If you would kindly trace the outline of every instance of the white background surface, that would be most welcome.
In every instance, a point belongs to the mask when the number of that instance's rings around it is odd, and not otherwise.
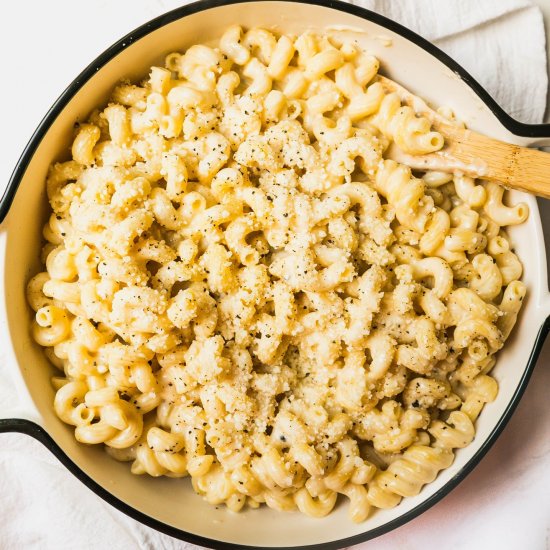
[[[500,439],[474,472],[450,495],[429,511],[398,530],[358,547],[367,550],[399,549],[410,550],[430,548],[435,540],[447,540],[444,549],[494,550],[546,550],[550,548],[550,373],[550,345],[543,350],[529,387],[516,413]],[[140,24],[173,6],[173,2],[158,0],[125,1],[89,0],[24,1],[0,0],[0,109],[1,115],[0,190],[5,185],[20,153],[43,115],[64,88],[85,65],[118,38]],[[136,548],[183,548],[183,544],[165,538],[162,543],[148,536],[148,529],[138,526],[102,502],[67,473],[52,470],[52,482],[46,483],[28,474],[33,460],[23,457],[6,468],[0,461],[0,476],[9,476],[18,481],[10,485],[12,493],[0,493],[0,550],[15,548],[72,548],[74,541],[70,533],[76,529],[88,529],[90,536],[88,548],[101,548],[95,542],[101,541],[101,523],[116,518],[123,533],[133,532]],[[9,545],[2,536],[7,527],[2,516],[15,502],[27,502],[31,520],[18,545],[12,538]],[[63,485],[74,485],[83,508],[78,524],[58,525],[64,503],[55,498]],[[38,443],[28,446],[23,435],[0,435],[0,449],[5,453],[17,453],[30,448],[34,457],[55,464]],[[543,215],[546,219],[546,240],[550,243],[550,208],[547,203],[543,205]],[[66,538],[48,539],[49,527],[67,534]],[[550,18],[550,0],[539,0],[546,12]],[[104,22],[104,13],[110,13],[111,23]],[[121,548],[115,540],[111,540],[111,548]]]

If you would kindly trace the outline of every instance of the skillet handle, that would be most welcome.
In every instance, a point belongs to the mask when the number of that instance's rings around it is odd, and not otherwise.
[[[22,421],[29,421],[41,424],[40,416],[34,404],[19,372],[14,372],[16,368],[10,368],[9,364],[5,359],[5,354],[0,363],[0,432],[9,431],[20,431],[18,428]]]
[[[15,354],[5,311],[0,306],[0,431],[19,431],[14,429],[10,430],[9,425],[10,421],[21,420],[32,421],[41,424],[41,417],[30,394],[22,374],[22,369],[18,365]],[[5,238],[0,230],[0,239]]]
[[[548,123],[532,124],[520,122],[507,115],[508,121],[502,121],[507,130],[516,138],[520,138],[522,142],[521,146],[539,148],[544,147],[550,147],[550,124]]]
[[[7,305],[5,300],[9,297],[4,289],[4,283],[0,281],[0,432],[11,431],[27,431],[24,425],[35,424],[42,425],[41,417],[32,399],[22,374],[23,368],[19,367],[14,348],[14,343],[17,336],[17,330],[29,330],[25,327],[16,327],[16,330],[10,330],[6,311]],[[9,232],[10,217],[6,218],[14,197],[17,186],[16,182],[20,176],[16,170],[3,194],[0,199],[0,273],[5,273],[9,267],[4,264],[6,256],[5,252],[7,236]]]

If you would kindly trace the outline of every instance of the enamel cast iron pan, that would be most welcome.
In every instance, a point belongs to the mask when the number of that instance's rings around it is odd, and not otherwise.
[[[550,298],[547,285],[546,258],[539,212],[534,197],[513,191],[512,201],[526,201],[531,213],[526,223],[509,231],[523,265],[528,296],[513,335],[499,355],[494,374],[501,386],[497,400],[485,408],[477,423],[477,435],[472,445],[458,451],[454,464],[415,497],[403,500],[395,509],[375,511],[367,521],[357,525],[348,521],[346,506],[338,506],[332,514],[318,521],[295,513],[281,513],[265,508],[234,514],[222,507],[213,507],[194,494],[188,480],[158,479],[131,475],[127,464],[115,462],[100,448],[83,446],[74,440],[73,431],[56,417],[53,410],[54,393],[49,381],[53,371],[37,345],[33,344],[28,327],[32,315],[25,300],[25,284],[39,269],[41,229],[47,214],[44,182],[49,162],[61,159],[69,144],[74,123],[85,118],[94,107],[105,103],[114,84],[122,78],[141,80],[151,65],[160,63],[167,53],[219,37],[227,25],[260,26],[296,33],[304,30],[333,28],[351,34],[381,60],[384,73],[436,106],[447,105],[472,129],[522,146],[550,145],[550,125],[525,125],[510,118],[465,70],[427,41],[397,23],[353,5],[331,0],[273,1],[206,0],[174,10],[143,25],[106,50],[74,80],[45,116],[20,158],[0,204],[0,267],[5,291],[0,303],[0,345],[8,368],[9,380],[3,381],[5,398],[0,402],[0,432],[18,431],[38,439],[84,484],[107,502],[144,524],[182,540],[214,548],[240,548],[244,546],[270,548],[340,548],[371,539],[406,523],[442,499],[472,470],[499,436],[521,398],[549,329]]]

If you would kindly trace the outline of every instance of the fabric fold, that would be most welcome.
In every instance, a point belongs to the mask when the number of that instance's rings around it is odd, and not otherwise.
[[[443,3],[439,0],[416,0],[412,1],[400,0],[354,0],[350,2],[382,14],[404,25],[432,41],[467,30],[472,30],[484,23],[495,20],[504,15],[533,5],[527,0],[511,0],[489,1],[480,2],[476,0],[451,0]]]
[[[527,0],[497,0],[480,2],[476,0],[453,0],[443,3],[437,0],[352,0],[353,4],[372,10],[398,22],[434,43],[464,67],[488,92],[505,111],[518,120],[529,123],[539,123],[545,115],[548,83],[547,72],[545,31],[541,11]]]

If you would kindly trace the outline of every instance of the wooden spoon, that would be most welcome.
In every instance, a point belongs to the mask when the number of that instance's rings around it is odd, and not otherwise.
[[[454,125],[427,106],[426,103],[395,82],[380,75],[379,80],[387,93],[394,92],[398,94],[402,102],[412,107],[415,112],[429,119],[432,124],[433,129],[441,133],[445,139],[445,146],[440,150],[430,154],[415,156],[404,153],[395,146],[390,147],[389,156],[395,160],[408,165],[412,168],[422,170],[457,171],[469,176],[495,181],[506,187],[523,191],[546,198],[550,198],[550,153],[506,143]]]

